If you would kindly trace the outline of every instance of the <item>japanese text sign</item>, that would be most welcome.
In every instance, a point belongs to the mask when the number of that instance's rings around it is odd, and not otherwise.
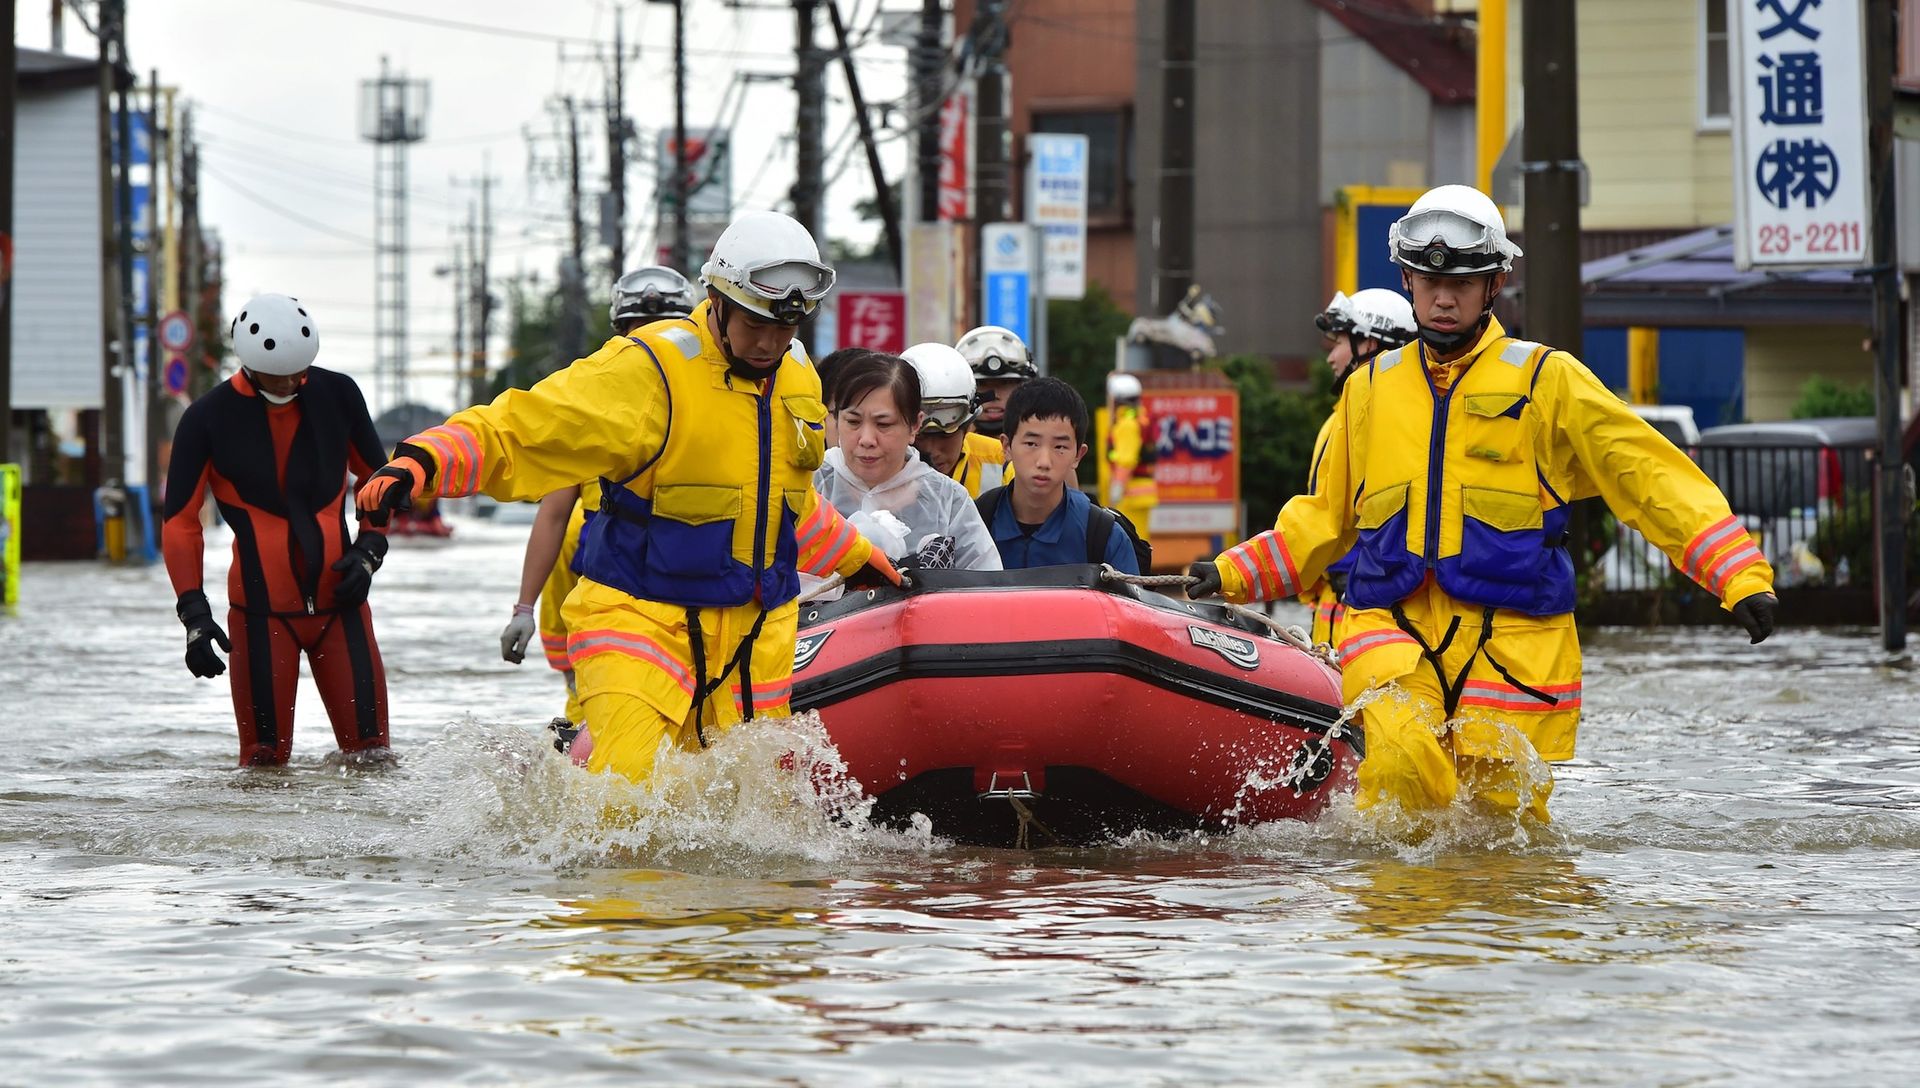
[[[1027,136],[1030,158],[1027,220],[1042,231],[1043,294],[1050,299],[1081,299],[1086,292],[1089,139],[1083,134],[1034,133]]]
[[[837,328],[836,343],[843,347],[861,347],[896,355],[906,349],[906,298],[902,291],[883,290],[879,291],[842,291],[837,294]]]
[[[1864,65],[1861,0],[1732,0],[1732,118],[1736,215],[1736,263],[1738,267],[1860,266],[1868,263],[1870,239]]]

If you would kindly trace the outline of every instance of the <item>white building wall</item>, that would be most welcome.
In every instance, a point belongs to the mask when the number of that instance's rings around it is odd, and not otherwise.
[[[92,86],[68,90],[23,92],[18,104],[15,158],[15,267],[12,281],[13,323],[12,404],[15,409],[71,410],[103,407],[103,265],[98,125],[96,91]]]

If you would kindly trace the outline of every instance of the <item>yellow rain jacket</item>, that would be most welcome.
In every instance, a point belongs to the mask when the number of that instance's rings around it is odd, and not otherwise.
[[[708,303],[686,319],[651,324],[631,338],[618,338],[527,390],[508,390],[489,405],[471,408],[409,440],[434,460],[431,486],[444,496],[487,492],[501,501],[529,500],[583,480],[602,479],[601,508],[588,524],[578,583],[562,606],[570,661],[593,741],[591,769],[611,768],[638,780],[649,772],[660,740],[703,741],[702,724],[787,712],[799,572],[851,575],[867,563],[872,546],[812,490],[811,475],[824,458],[824,408],[818,376],[797,344],[763,383],[733,378],[707,326]]]
[[[970,432],[966,435],[963,454],[956,463],[952,473],[953,478],[967,488],[970,497],[977,499],[984,492],[1000,486],[1012,479],[1011,467],[1007,463],[1004,444],[997,438]]]
[[[1132,522],[1141,540],[1150,542],[1150,517],[1158,502],[1157,484],[1154,474],[1154,457],[1140,409],[1132,405],[1117,407],[1108,439],[1108,461],[1112,480],[1124,480],[1118,510]]]
[[[1368,751],[1360,771],[1360,804],[1393,798],[1414,809],[1447,805],[1464,779],[1479,782],[1478,796],[1499,806],[1527,808],[1543,819],[1550,778],[1520,774],[1533,752],[1548,762],[1572,758],[1581,697],[1567,503],[1596,495],[1727,606],[1772,587],[1772,571],[1711,481],[1568,354],[1509,337],[1494,320],[1468,353],[1450,364],[1431,363],[1420,343],[1384,353],[1350,379],[1334,415],[1312,492],[1287,502],[1274,528],[1218,557],[1224,594],[1235,601],[1296,595],[1337,558],[1354,548],[1340,648],[1345,698],[1351,703],[1370,687],[1392,681],[1409,697],[1376,699],[1363,710]]]
[[[1352,563],[1351,553],[1330,564],[1323,576],[1299,596],[1300,601],[1313,610],[1311,636],[1313,644],[1338,646],[1344,623],[1345,607],[1342,593],[1334,587],[1336,578],[1342,586]],[[1312,457],[1308,488],[1311,492],[1333,428],[1331,416],[1318,432]]]

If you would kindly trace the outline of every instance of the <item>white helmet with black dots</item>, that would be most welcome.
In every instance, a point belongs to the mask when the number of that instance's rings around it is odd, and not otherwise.
[[[282,294],[263,294],[249,300],[232,324],[231,335],[234,351],[245,368],[260,374],[283,376],[298,374],[306,370],[318,355],[318,337],[314,323],[297,299]]]

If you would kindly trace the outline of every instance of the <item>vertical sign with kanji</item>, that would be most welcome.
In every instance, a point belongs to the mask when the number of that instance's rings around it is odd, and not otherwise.
[[[1733,51],[1733,144],[1736,203],[1736,265],[1742,269],[1760,267],[1859,266],[1867,264],[1870,242],[1862,0],[1730,0]]]
[[[861,347],[896,355],[906,349],[906,298],[903,292],[894,290],[838,291],[836,343],[839,347]]]

